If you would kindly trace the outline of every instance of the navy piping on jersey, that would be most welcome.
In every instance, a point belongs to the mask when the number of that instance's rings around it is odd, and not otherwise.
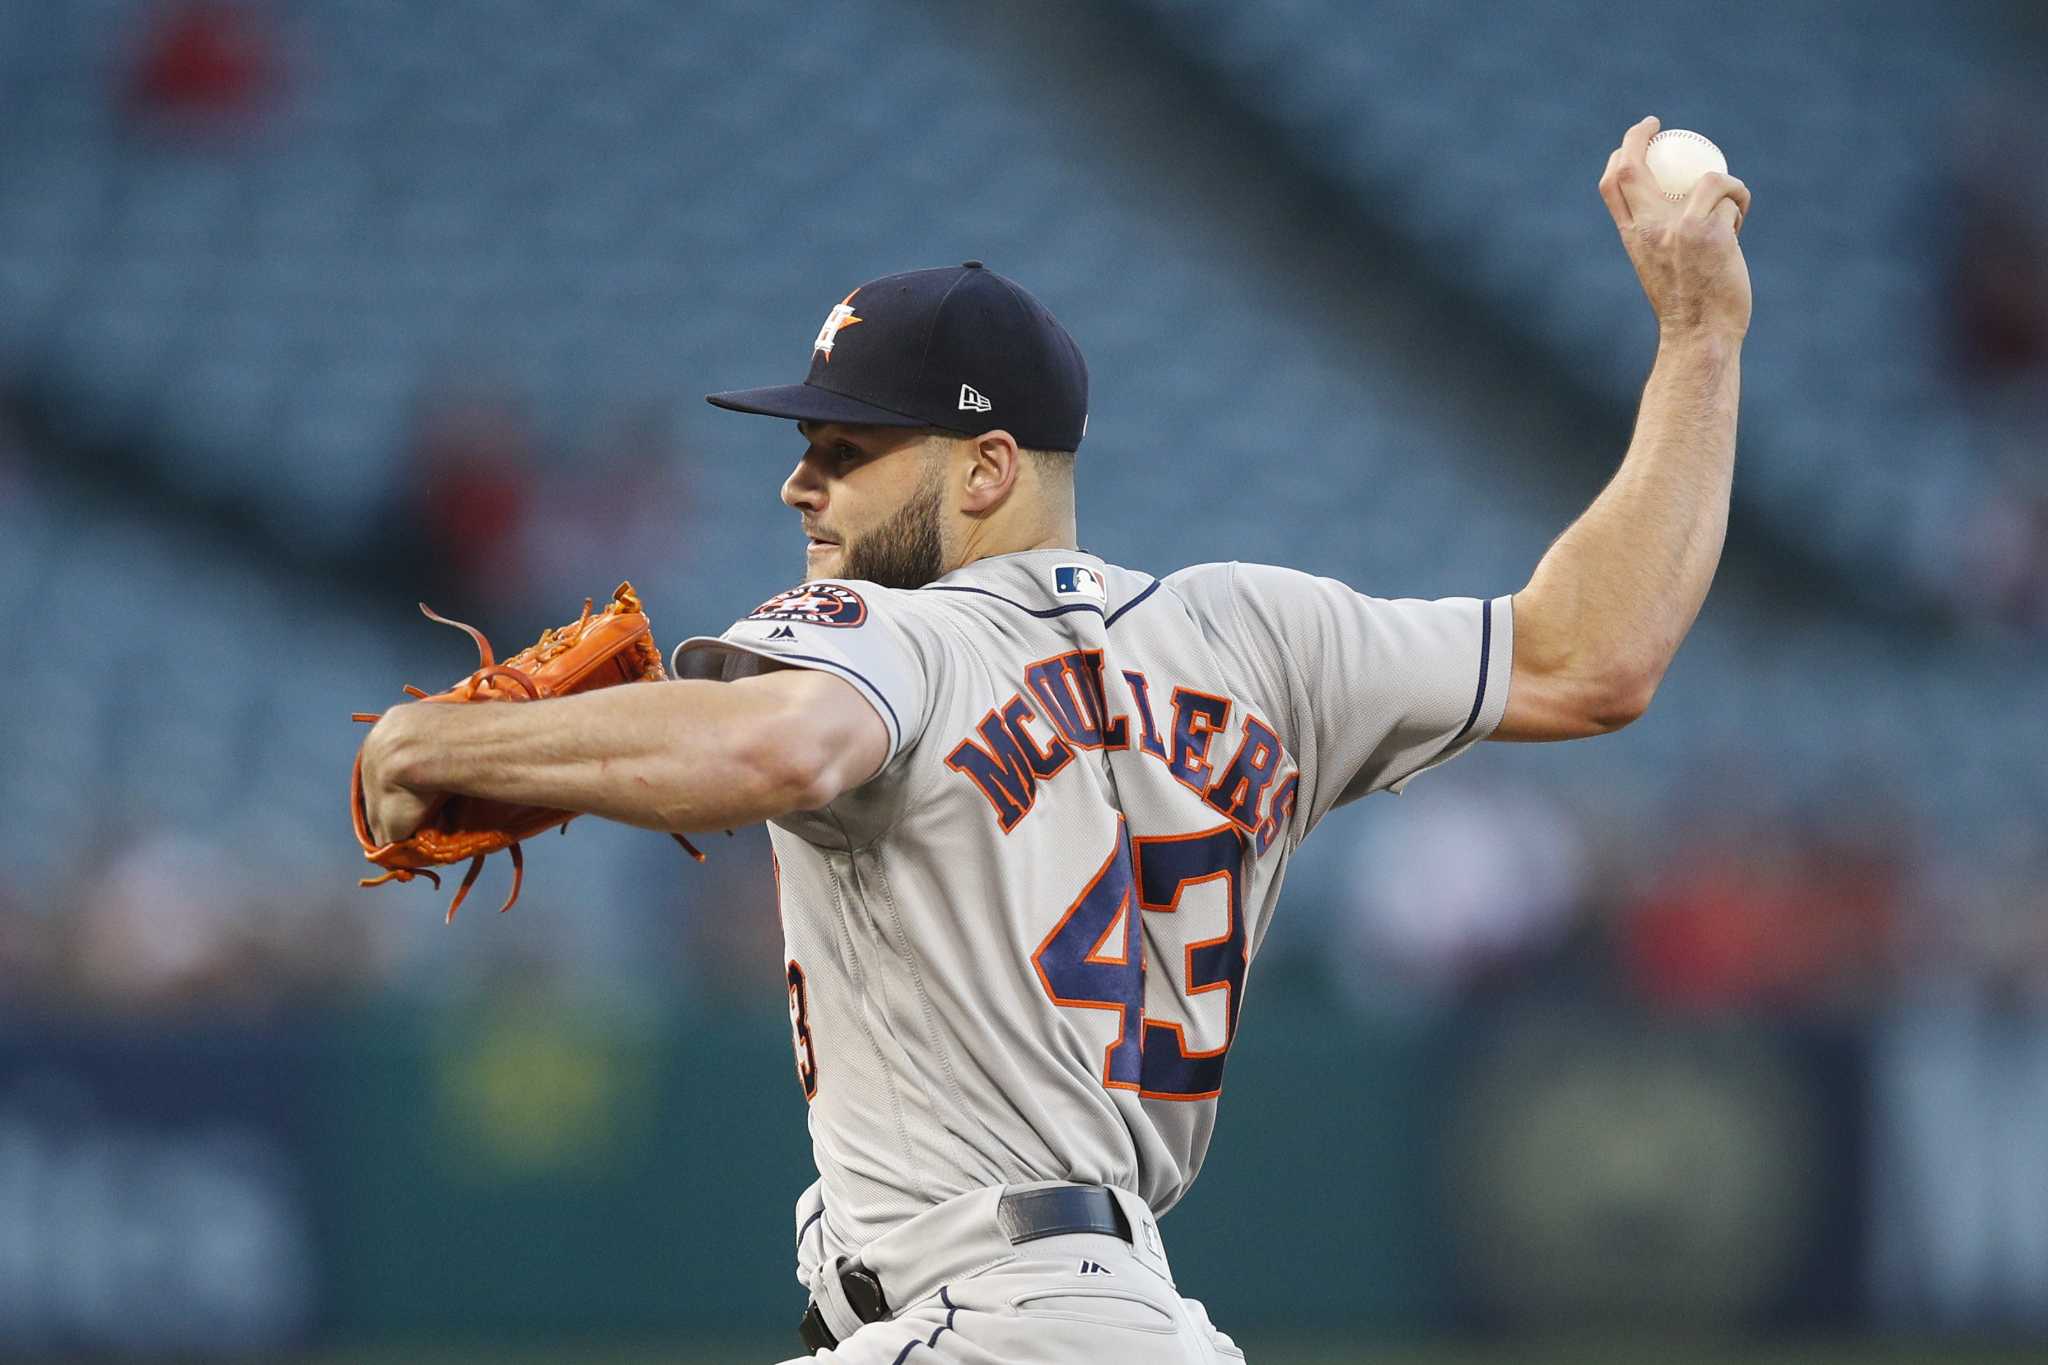
[[[973,593],[990,597],[1039,618],[1051,618],[1078,611],[1103,614],[1103,609],[1097,605],[1086,603],[1076,603],[1048,609],[1035,609],[990,590],[962,585],[934,585],[927,585],[925,590],[951,592]]]
[[[1491,598],[1482,601],[1482,629],[1480,646],[1477,690],[1472,708],[1465,723],[1450,744],[1455,745],[1473,728],[1481,712],[1486,692],[1490,653],[1491,615]]]
[[[935,1344],[939,1336],[953,1327],[959,1308],[951,1303],[947,1286],[941,1286],[940,1295],[942,1301],[949,1311],[945,1322],[935,1329],[929,1338],[921,1342],[915,1338],[907,1343],[891,1365],[900,1365],[915,1347],[920,1344],[926,1345],[928,1349],[935,1349]]]
[[[836,660],[802,654],[763,651],[756,657],[797,660],[817,664],[850,676],[867,688],[888,712],[891,726],[899,743],[902,735],[900,722],[886,695],[861,673]]]
[[[1042,619],[1051,618],[1078,611],[1105,615],[1105,627],[1112,625],[1124,614],[1141,603],[1159,588],[1160,580],[1154,580],[1142,592],[1111,614],[1105,614],[1102,607],[1087,603],[1074,603],[1052,608],[1038,609],[986,589],[962,585],[928,585],[926,590],[973,593],[991,597],[1028,614]]]
[[[811,1215],[799,1230],[797,1240],[799,1245],[812,1226],[817,1223],[823,1217],[824,1211],[822,1205],[818,1212]]]
[[[1473,727],[1482,709],[1486,691],[1490,654],[1491,614],[1491,599],[1482,600],[1482,625],[1477,689],[1472,709],[1460,730],[1429,759],[1395,782],[1403,781],[1433,766],[1460,743]]]
[[[1124,615],[1143,602],[1161,586],[1161,580],[1155,579],[1140,593],[1108,616],[1105,621],[1105,628],[1112,626]]]

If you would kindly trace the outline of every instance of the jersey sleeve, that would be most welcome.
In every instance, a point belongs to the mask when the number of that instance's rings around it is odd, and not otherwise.
[[[1300,805],[1307,830],[1335,806],[1381,790],[1400,791],[1420,772],[1449,760],[1492,733],[1505,711],[1512,664],[1512,598],[1381,599],[1362,594],[1335,580],[1268,565],[1231,565],[1231,600],[1250,655],[1282,674],[1271,683],[1291,718],[1302,778]]]
[[[869,702],[885,725],[889,739],[888,764],[922,734],[929,709],[930,648],[911,613],[897,605],[890,590],[863,582],[818,580],[774,596],[720,635],[683,640],[672,655],[672,671],[677,677],[730,681],[782,667],[815,668],[846,680]]]

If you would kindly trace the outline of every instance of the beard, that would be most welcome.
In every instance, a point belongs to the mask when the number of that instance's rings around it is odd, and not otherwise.
[[[940,510],[944,483],[942,474],[935,470],[897,511],[874,530],[843,544],[839,577],[873,582],[889,588],[916,589],[942,576],[943,556]]]

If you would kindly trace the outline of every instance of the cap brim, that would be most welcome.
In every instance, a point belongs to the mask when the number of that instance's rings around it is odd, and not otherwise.
[[[805,383],[707,394],[707,402],[732,411],[806,421],[924,428],[932,424],[926,419],[903,414]]]

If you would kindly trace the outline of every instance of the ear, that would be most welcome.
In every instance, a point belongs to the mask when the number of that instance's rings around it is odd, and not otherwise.
[[[969,439],[968,457],[960,509],[971,515],[983,515],[1000,507],[1010,494],[1018,478],[1022,458],[1016,441],[1008,431],[997,429]]]

